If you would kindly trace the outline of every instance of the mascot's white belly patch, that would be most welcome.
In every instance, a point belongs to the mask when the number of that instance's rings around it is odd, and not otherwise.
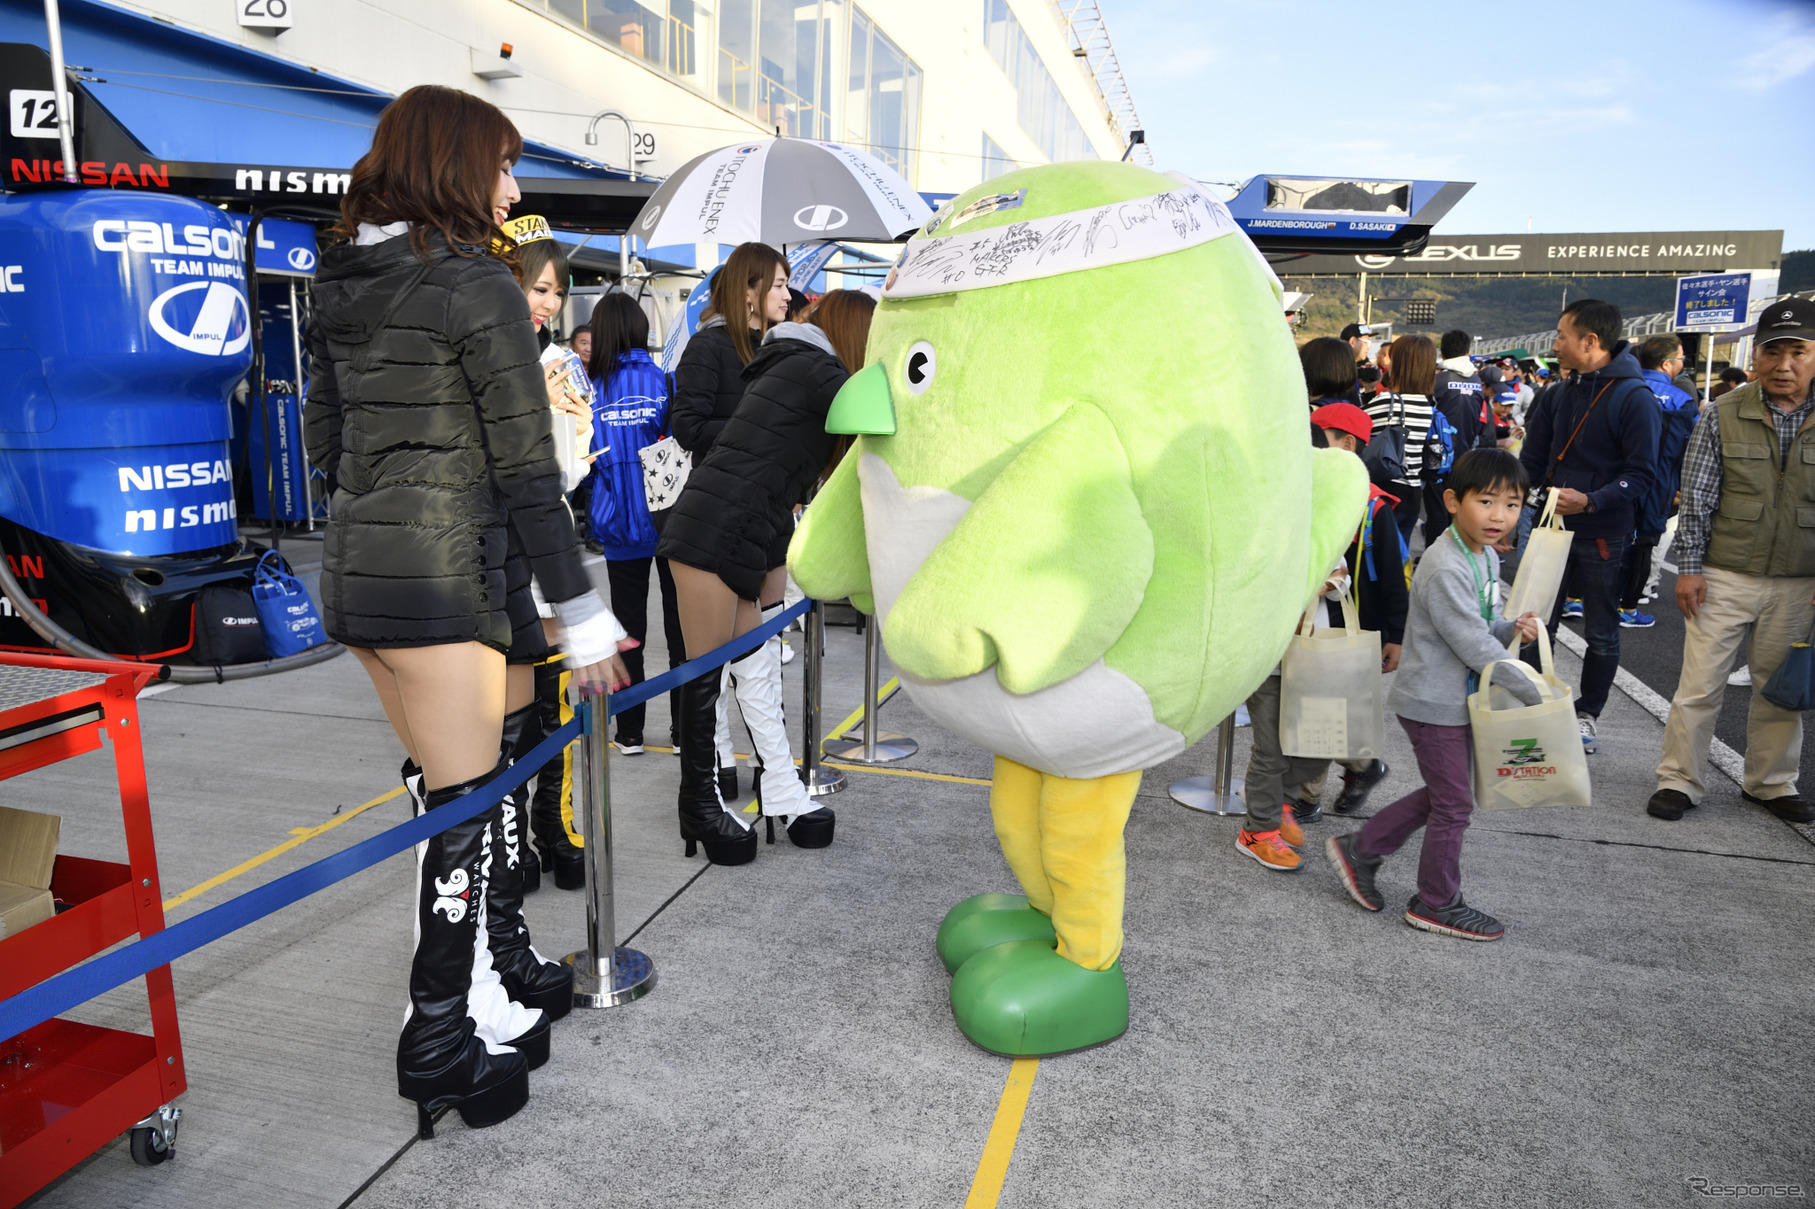
[[[1149,698],[1135,680],[1099,661],[1068,680],[1031,694],[1013,694],[1001,686],[994,669],[953,681],[924,681],[902,673],[899,678],[912,700],[943,726],[989,750],[1050,774],[1076,778],[1091,778],[1151,767],[1186,750],[1185,736],[1155,719]],[[970,508],[970,501],[947,490],[925,486],[903,488],[887,463],[874,454],[864,454],[859,469],[872,585],[879,613],[884,621],[912,575]]]

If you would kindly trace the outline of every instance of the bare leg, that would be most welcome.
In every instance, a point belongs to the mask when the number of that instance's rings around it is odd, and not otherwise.
[[[370,652],[381,670],[388,672],[402,718],[392,717],[400,737],[424,770],[424,789],[431,790],[486,776],[498,763],[504,710],[506,671],[503,654],[476,641],[415,648],[394,648]],[[379,673],[373,670],[373,678],[390,716],[390,706]]]
[[[784,600],[786,591],[788,575],[786,565],[769,570],[760,589],[759,602],[764,609]]]
[[[505,714],[513,713],[533,703],[535,699],[535,666],[526,664],[507,664],[505,699]]]
[[[393,672],[379,659],[376,652],[369,649],[348,647],[360,661],[373,683],[385,713],[411,761],[418,762],[418,752],[409,728]]]
[[[741,631],[737,627],[742,619],[739,598],[718,575],[671,560],[670,565],[676,587],[677,601],[686,648],[690,657],[702,655],[724,644]]]

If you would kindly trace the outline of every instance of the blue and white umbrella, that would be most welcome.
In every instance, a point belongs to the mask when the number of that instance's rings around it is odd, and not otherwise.
[[[930,218],[932,212],[920,195],[895,171],[871,155],[835,143],[783,138],[758,138],[699,155],[669,177],[652,196],[632,224],[630,233],[650,247],[700,243],[737,244],[756,240],[777,247],[821,240],[892,242],[914,232]]]

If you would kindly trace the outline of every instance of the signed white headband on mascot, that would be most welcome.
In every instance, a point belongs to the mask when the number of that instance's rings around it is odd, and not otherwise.
[[[959,211],[936,214],[924,233],[911,239],[881,289],[884,300],[939,295],[1043,278],[1167,255],[1234,234],[1253,247],[1223,204],[1189,181],[1183,187],[1169,192],[966,233],[957,230],[972,218],[1023,205],[1027,190],[983,196]]]

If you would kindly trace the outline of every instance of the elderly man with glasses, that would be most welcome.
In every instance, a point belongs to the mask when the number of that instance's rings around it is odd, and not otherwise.
[[[1797,791],[1804,722],[1800,713],[1779,708],[1761,694],[1793,643],[1808,641],[1815,618],[1815,471],[1815,301],[1788,297],[1766,305],[1757,322],[1753,363],[1756,380],[1725,395],[1705,412],[1693,431],[1684,460],[1676,554],[1678,606],[1687,619],[1680,681],[1668,716],[1656,791],[1646,806],[1649,815],[1674,821],[1704,800],[1708,752],[1731,666],[1748,627],[1752,632],[1749,653],[1753,686],[1746,734],[1742,797],[1791,823],[1815,822],[1815,807]]]

